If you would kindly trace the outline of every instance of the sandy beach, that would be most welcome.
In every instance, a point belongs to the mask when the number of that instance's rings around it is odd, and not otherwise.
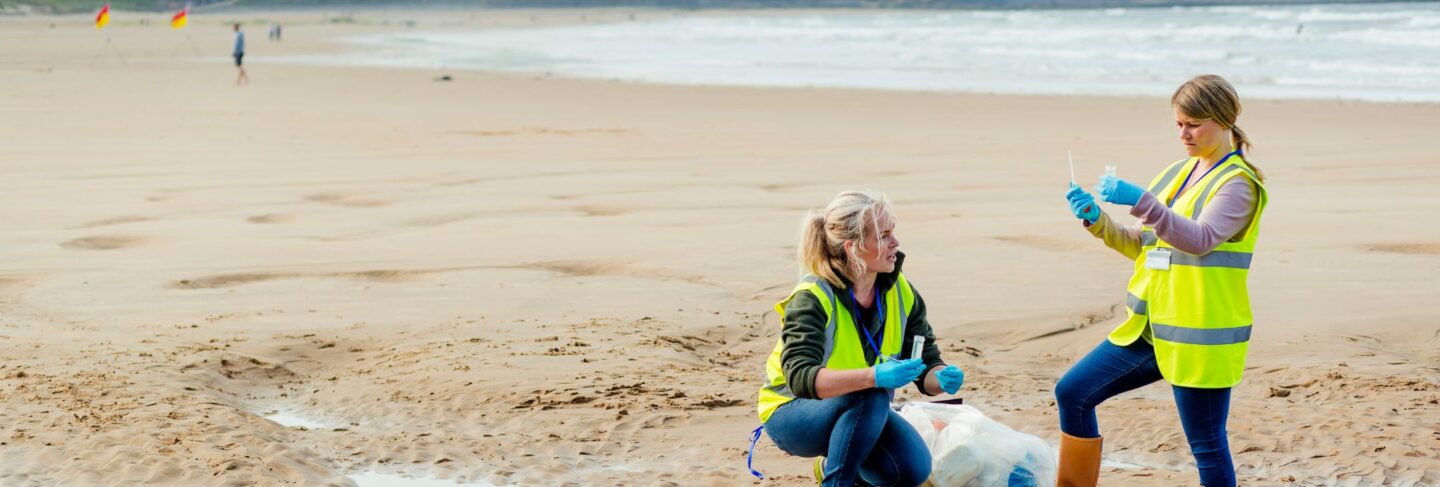
[[[908,278],[924,296],[946,360],[966,369],[965,401],[1015,429],[1057,442],[1054,381],[1119,321],[1130,263],[1084,232],[1064,204],[1068,149],[1086,182],[1114,163],[1123,177],[1145,180],[1182,154],[1166,99],[681,86],[465,71],[307,66],[270,58],[347,49],[339,37],[408,29],[480,29],[686,15],[662,11],[405,11],[195,13],[186,31],[170,31],[164,14],[118,16],[100,33],[86,16],[0,18],[0,412],[0,485],[351,485],[368,473],[493,485],[810,485],[809,464],[761,441],[754,464],[770,478],[757,482],[743,466],[762,366],[781,326],[770,308],[795,282],[794,241],[799,218],[843,189],[877,189],[894,199]],[[1236,389],[1228,426],[1241,485],[1440,486],[1440,215],[1438,104],[1250,100],[1240,122],[1257,144],[1252,157],[1268,174],[1271,199],[1250,280],[1256,320],[1246,380]],[[1157,384],[1109,401],[1098,410],[1106,438],[1103,486],[1199,485],[1168,386]],[[247,21],[249,86],[235,87],[229,22]],[[266,41],[265,27],[284,21],[284,42]],[[265,417],[304,418],[298,428]]]

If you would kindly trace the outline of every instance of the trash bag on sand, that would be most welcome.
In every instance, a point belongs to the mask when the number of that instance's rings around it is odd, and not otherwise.
[[[1057,453],[1049,444],[1034,436],[1018,432],[985,416],[972,406],[925,403],[911,403],[903,406],[899,412],[920,434],[932,453],[933,465],[931,478],[926,485],[936,487],[1048,487],[1056,484]]]

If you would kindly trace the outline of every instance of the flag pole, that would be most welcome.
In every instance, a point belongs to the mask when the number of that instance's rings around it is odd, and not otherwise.
[[[101,49],[96,58],[92,59],[92,66],[98,61],[101,56],[107,55],[113,52],[120,60],[123,66],[128,64],[118,49],[114,47],[111,35],[107,33],[105,45]],[[101,30],[108,25],[110,18],[110,6],[108,2],[96,13],[95,24],[97,30]]]
[[[171,23],[172,29],[184,29],[188,24],[188,18],[191,5],[188,1],[185,6],[181,11],[177,12],[172,16]],[[172,56],[176,55],[183,46],[184,43],[188,43],[192,47],[192,51],[197,55],[201,54],[199,47],[193,42],[193,38],[187,30],[185,39],[183,43],[177,45],[176,49],[172,52]]]

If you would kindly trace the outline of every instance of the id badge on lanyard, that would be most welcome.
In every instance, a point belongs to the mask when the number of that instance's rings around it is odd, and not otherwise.
[[[1145,268],[1153,270],[1169,270],[1171,259],[1171,251],[1167,248],[1155,248],[1146,252],[1146,257]]]

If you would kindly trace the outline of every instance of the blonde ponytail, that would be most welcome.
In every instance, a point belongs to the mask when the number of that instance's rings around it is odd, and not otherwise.
[[[1230,126],[1231,134],[1231,140],[1233,147],[1246,153],[1245,161],[1254,171],[1257,178],[1263,183],[1266,178],[1262,170],[1252,161],[1248,155],[1250,149],[1253,145],[1249,140],[1244,131],[1238,126]]]
[[[823,211],[810,210],[801,221],[800,237],[797,247],[797,260],[802,274],[813,274],[840,289],[846,288],[845,279],[853,280],[866,272],[864,261],[858,257],[858,252],[865,250],[864,243],[869,235],[878,234],[881,215],[890,215],[891,205],[885,194],[864,191],[845,191],[833,198]],[[856,242],[847,250],[844,244],[850,241]]]
[[[797,249],[797,257],[802,273],[811,273],[831,283],[843,288],[842,282],[831,263],[834,256],[827,242],[825,227],[825,215],[814,210],[809,210],[801,223],[801,234]]]

